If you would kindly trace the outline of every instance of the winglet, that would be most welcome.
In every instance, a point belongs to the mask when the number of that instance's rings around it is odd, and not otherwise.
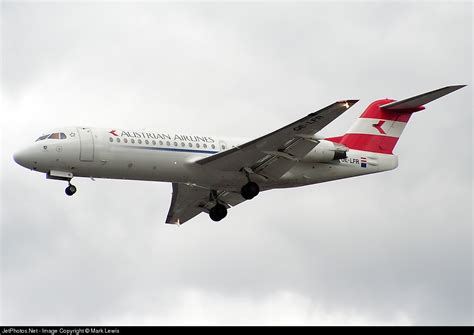
[[[353,105],[359,101],[360,100],[343,100],[341,101],[337,101],[337,103],[343,104],[343,106],[347,109],[349,109]]]
[[[467,85],[457,85],[453,86],[449,86],[432,91],[406,99],[399,101],[392,102],[384,105],[380,106],[381,109],[388,111],[402,112],[411,111],[416,111],[424,109],[423,105],[435,100],[443,96],[453,92],[466,86]]]

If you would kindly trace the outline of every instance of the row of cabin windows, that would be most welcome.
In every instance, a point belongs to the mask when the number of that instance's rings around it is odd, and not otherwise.
[[[171,146],[171,142],[169,141],[164,142],[160,140],[161,141],[157,141],[153,140],[150,142],[149,140],[143,140],[146,145],[152,144],[154,146],[158,145],[163,146],[166,142],[166,146]],[[193,145],[193,143],[188,143],[188,145],[191,149],[195,146],[197,148],[201,148],[201,144],[197,143]],[[202,144],[203,149],[208,149],[208,145],[206,143]],[[216,147],[215,144],[211,144],[209,147],[213,149],[217,148]],[[121,142],[121,138],[116,138],[115,140],[118,144],[119,143]],[[140,139],[138,139],[136,143],[141,144],[144,142]],[[181,142],[181,147],[186,147],[186,143],[185,142]],[[129,141],[126,137],[123,140],[124,143],[128,143]],[[135,139],[131,139],[130,138],[130,143],[135,144]],[[225,150],[226,149],[226,145],[222,145],[220,149]],[[178,147],[178,142],[174,141],[173,144],[176,147]],[[114,142],[114,139],[111,136],[109,139],[110,142]]]

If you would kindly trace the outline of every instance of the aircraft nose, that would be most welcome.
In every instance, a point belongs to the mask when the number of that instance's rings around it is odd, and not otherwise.
[[[23,149],[14,153],[13,158],[16,163],[24,167],[28,168],[29,157],[28,150],[24,149]]]

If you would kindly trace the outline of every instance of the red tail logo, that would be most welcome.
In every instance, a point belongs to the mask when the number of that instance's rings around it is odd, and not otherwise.
[[[377,129],[380,133],[380,134],[384,134],[385,136],[386,132],[383,130],[382,126],[385,122],[384,120],[380,120],[377,124],[373,124],[372,126]]]

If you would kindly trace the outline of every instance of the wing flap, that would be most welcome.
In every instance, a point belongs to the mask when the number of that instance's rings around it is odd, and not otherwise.
[[[297,163],[299,159],[303,157],[315,147],[319,142],[302,138],[295,138],[293,142],[285,147],[283,153],[287,155],[279,154],[269,155],[250,168],[254,171],[254,172],[269,179],[275,180],[279,178],[288,171],[290,170],[293,165]],[[278,150],[276,153],[280,153]]]

